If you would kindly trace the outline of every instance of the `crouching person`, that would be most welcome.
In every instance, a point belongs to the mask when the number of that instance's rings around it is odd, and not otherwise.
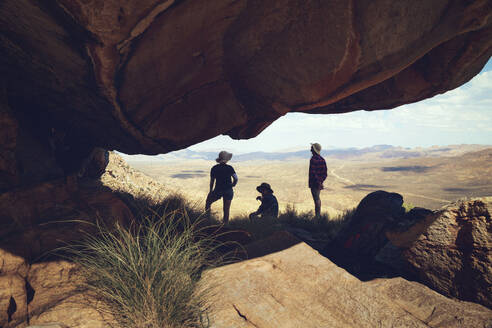
[[[263,218],[267,217],[278,218],[278,203],[276,198],[273,194],[273,191],[268,183],[263,183],[257,187],[257,191],[261,193],[261,196],[257,197],[257,200],[261,200],[261,204],[257,211],[250,214],[249,216],[250,220],[252,220],[260,216]]]

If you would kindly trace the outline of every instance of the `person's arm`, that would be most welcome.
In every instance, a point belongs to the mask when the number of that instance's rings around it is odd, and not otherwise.
[[[262,198],[262,202],[258,209],[255,213],[258,215],[258,214],[262,214],[265,210],[265,203],[263,199]]]
[[[213,189],[214,183],[215,181],[215,177],[213,171],[213,170],[212,168],[210,175],[210,193]]]
[[[316,160],[315,162],[314,159],[312,165],[311,169],[312,177],[318,189],[321,189],[323,181],[324,181],[323,176],[323,166],[324,162],[320,160]],[[324,168],[326,168],[326,165],[324,165]]]
[[[232,178],[233,178],[232,187],[236,186],[237,182],[238,182],[238,178],[236,173],[233,173]]]
[[[327,169],[326,162],[323,160],[321,169],[322,181],[326,180],[327,176]]]

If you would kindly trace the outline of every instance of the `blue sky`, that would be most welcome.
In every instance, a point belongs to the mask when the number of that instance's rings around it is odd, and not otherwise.
[[[248,140],[234,140],[226,136],[219,136],[188,148],[197,151],[218,151],[223,149],[236,153],[242,153],[256,151],[285,151],[308,147],[310,142],[320,142],[325,148],[366,147],[379,144],[388,144],[407,147],[426,147],[434,145],[469,144],[483,144],[492,145],[492,60],[489,61],[481,73],[463,86],[426,100],[414,104],[404,105],[392,110],[367,112],[363,111],[332,115],[315,115],[296,113],[290,113],[280,118],[258,136]]]

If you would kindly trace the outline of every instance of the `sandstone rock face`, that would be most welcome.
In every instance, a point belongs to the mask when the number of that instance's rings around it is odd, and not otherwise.
[[[285,250],[259,258],[214,269],[206,273],[205,280],[210,279],[217,281],[215,296],[211,302],[212,328],[247,327],[404,327],[489,327],[492,323],[492,311],[480,305],[452,300],[440,295],[426,287],[414,282],[409,282],[402,279],[385,279],[369,282],[362,282],[320,255],[306,244],[300,243]]]
[[[77,268],[71,263],[64,261],[54,261],[51,251],[68,243],[79,240],[85,233],[93,231],[90,224],[72,221],[87,221],[92,224],[97,219],[109,224],[117,220],[122,223],[134,220],[134,214],[123,200],[123,196],[149,198],[150,202],[159,202],[166,193],[160,185],[148,177],[132,169],[118,156],[112,153],[107,157],[107,152],[100,149],[95,151],[84,164],[86,169],[82,178],[73,177],[72,185],[65,179],[58,179],[47,181],[0,194],[0,207],[2,211],[0,215],[0,328],[25,327],[29,324],[45,324],[59,322],[69,327],[85,328],[108,327],[109,320],[94,300],[76,288],[80,279]],[[96,180],[85,176],[97,176],[106,168],[101,180]],[[105,167],[109,158],[109,166]]]
[[[1,240],[0,247],[15,253],[30,261],[36,260],[47,252],[58,247],[64,246],[66,242],[79,239],[82,235],[82,231],[89,231],[90,225],[78,221],[95,222],[98,218],[105,221],[121,220],[121,222],[129,221],[134,217],[126,205],[115,195],[110,190],[99,185],[92,186],[79,185],[74,192],[64,180],[49,181],[32,187],[13,191],[0,194],[0,206],[2,210],[0,217],[0,236]]]
[[[4,0],[0,6],[0,148],[5,155],[0,160],[0,188],[6,190],[26,184],[34,179],[41,182],[74,172],[95,146],[132,153],[156,154],[182,148],[221,134],[227,134],[235,138],[249,138],[255,136],[276,119],[290,111],[313,113],[336,113],[362,109],[386,109],[423,99],[459,86],[478,73],[492,53],[492,26],[490,1],[405,1],[370,0],[358,1],[225,0],[207,1],[144,0],[118,1],[58,0],[47,2],[23,0]]]
[[[60,327],[83,328],[101,328],[110,326],[111,318],[99,303],[86,292],[80,289],[82,278],[76,265],[66,261],[50,261],[28,265],[18,257],[1,250],[0,259],[4,264],[3,269],[10,267],[11,271],[0,271],[0,327],[8,328],[19,327],[25,327],[29,324],[41,327],[48,326],[48,323],[59,322]]]
[[[417,318],[431,327],[490,327],[492,319],[489,312],[485,308],[473,303],[456,301],[452,301],[444,296],[434,292],[427,287],[423,285],[400,278],[392,279],[377,279],[367,283],[371,287],[389,297],[396,305],[409,312]]]
[[[492,197],[487,198],[458,202],[445,207],[416,225],[416,227],[408,232],[396,233],[392,236],[391,240],[405,240],[409,239],[407,235],[415,236],[415,230],[422,231],[415,240],[403,250],[402,255],[409,267],[424,283],[445,295],[483,304],[492,308],[492,223],[491,219]]]
[[[28,311],[27,306],[27,299],[25,287],[25,279],[16,275],[0,275],[0,327],[15,327],[27,318]]]
[[[42,327],[53,328],[64,327],[75,328],[104,328],[117,327],[106,312],[97,307],[100,305],[94,300],[83,294],[76,294],[62,300],[54,306],[37,315],[32,316],[30,319],[30,324],[34,325],[33,327]],[[59,322],[59,326],[54,325],[53,327],[48,323]]]
[[[77,284],[82,279],[78,273],[79,270],[75,264],[65,261],[49,261],[51,262],[38,263],[31,265],[27,280],[33,291],[33,296],[28,305],[30,317],[37,315],[54,306],[63,300],[77,293]]]
[[[25,259],[17,255],[0,248],[0,327],[6,327],[13,326],[26,318],[28,311],[27,305],[26,278],[29,270],[29,266]]]
[[[55,261],[32,265],[29,272],[28,281],[35,292],[33,299],[28,305],[29,311],[29,324],[41,324],[53,322],[60,322],[68,327],[79,328],[101,328],[110,326],[111,319],[109,315],[103,311],[101,305],[93,298],[82,290],[80,290],[80,282],[83,278],[80,275],[77,265],[64,261]]]
[[[214,296],[210,299],[212,327],[358,327],[393,327],[488,328],[492,323],[492,311],[480,305],[449,299],[422,285],[402,279],[379,279],[368,282],[362,282],[320,255],[310,247],[284,232],[275,236],[276,245],[283,245],[280,252],[221,267],[205,272],[203,282],[215,286]],[[81,279],[77,266],[66,261],[53,261],[31,265],[27,277],[10,278],[5,286],[0,275],[0,304],[1,308],[0,322],[4,328],[33,326],[42,327],[58,324],[62,327],[87,328],[117,327],[102,306],[89,295],[77,289],[77,282]],[[4,316],[4,293],[16,296],[18,309],[9,316]],[[11,256],[13,269],[20,262]],[[25,288],[26,280],[30,287]]]

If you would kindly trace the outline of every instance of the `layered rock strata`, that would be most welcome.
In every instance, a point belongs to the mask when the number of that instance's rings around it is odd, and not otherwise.
[[[445,295],[468,301],[476,302],[492,308],[492,222],[491,217],[492,197],[462,201],[448,205],[416,222],[405,231],[389,231],[387,235],[393,244],[403,249],[401,255],[406,264],[406,269],[414,273],[422,282]]]

